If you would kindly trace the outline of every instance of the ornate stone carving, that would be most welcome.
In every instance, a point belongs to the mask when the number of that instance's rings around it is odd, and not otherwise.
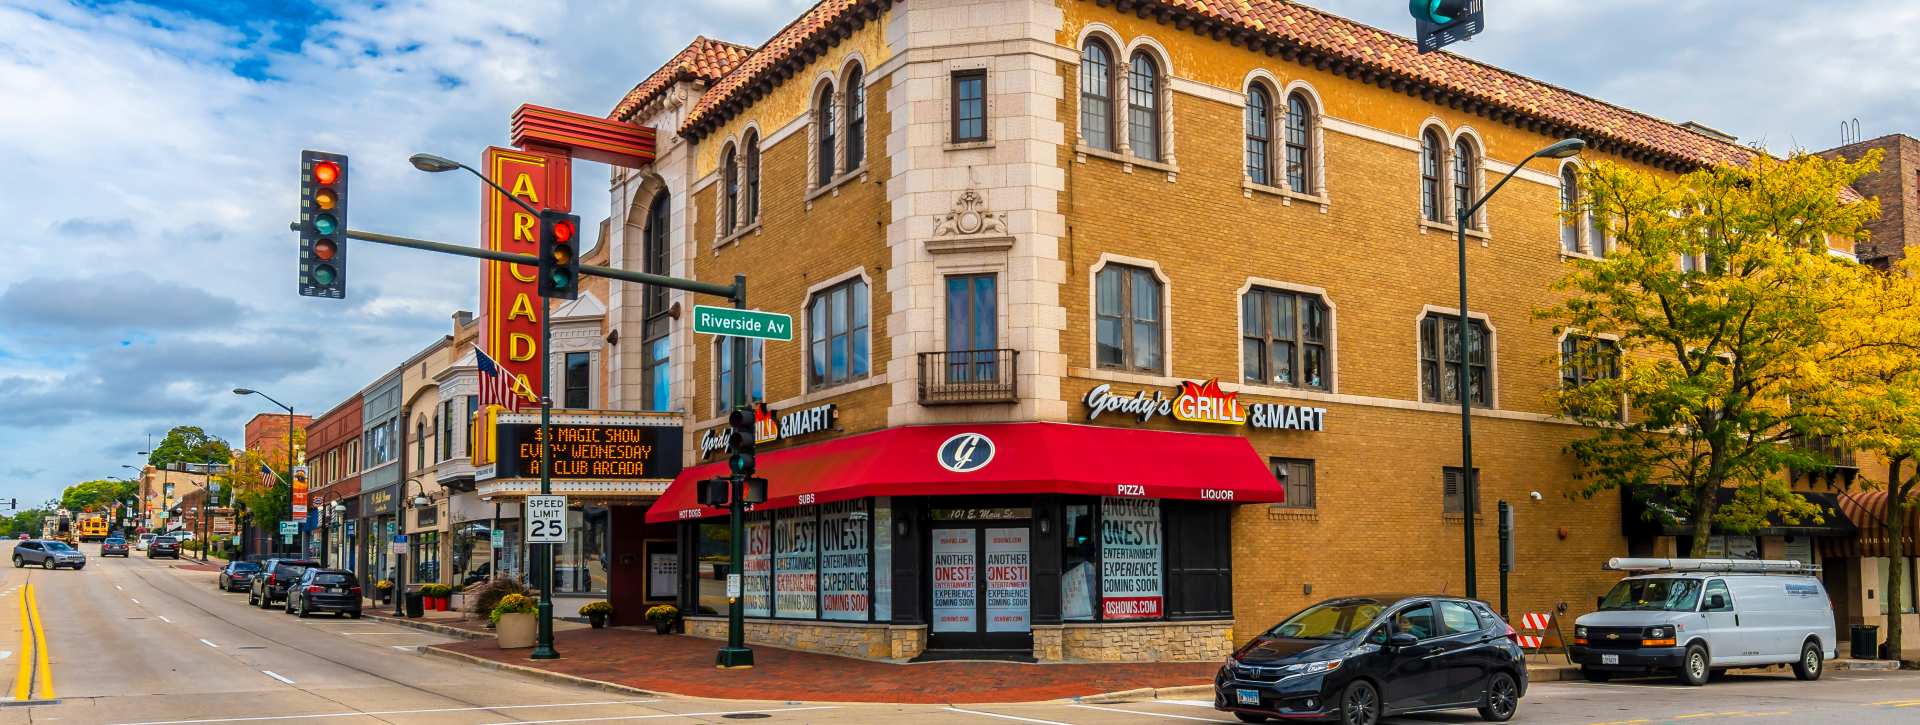
[[[1002,235],[1007,233],[1004,214],[986,209],[983,196],[974,189],[969,189],[962,193],[949,213],[936,217],[933,235],[937,237],[952,236]]]

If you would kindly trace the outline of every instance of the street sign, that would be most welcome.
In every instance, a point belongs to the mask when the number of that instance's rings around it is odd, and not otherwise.
[[[281,521],[279,524],[279,532],[281,536],[286,537],[298,534],[298,522],[292,521]]]
[[[779,341],[791,341],[793,337],[792,317],[786,314],[702,305],[694,305],[694,331],[698,333],[755,338]]]
[[[526,512],[526,527],[525,543],[566,543],[567,499],[563,496],[543,496],[535,495],[526,497],[524,508]]]
[[[738,574],[729,573],[726,579],[726,597],[730,599],[738,599],[741,595],[741,576]]]
[[[397,532],[397,522],[393,521],[388,521],[385,525],[385,531],[388,536],[394,536]]]
[[[407,550],[408,539],[406,535],[402,534],[391,536],[390,552],[396,554],[405,554]]]
[[[505,530],[495,529],[491,531],[491,547],[497,549],[505,547]]]

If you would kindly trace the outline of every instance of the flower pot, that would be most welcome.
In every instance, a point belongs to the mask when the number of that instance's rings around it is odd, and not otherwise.
[[[434,596],[430,598],[431,604],[431,608],[435,611],[447,611],[447,597]]]
[[[589,614],[588,618],[590,626],[595,629],[604,628],[607,618],[605,614]]]
[[[658,620],[653,623],[657,634],[662,635],[666,635],[671,633],[673,628],[673,620]]]
[[[529,648],[535,645],[537,637],[538,623],[536,615],[531,613],[510,613],[501,615],[496,627],[497,643],[501,649]]]

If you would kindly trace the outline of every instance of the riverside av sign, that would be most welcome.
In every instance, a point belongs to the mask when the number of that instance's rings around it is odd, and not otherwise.
[[[1274,403],[1244,403],[1238,400],[1237,393],[1224,391],[1214,379],[1202,383],[1190,381],[1181,383],[1170,396],[1159,390],[1139,390],[1128,396],[1113,392],[1110,385],[1102,384],[1091,389],[1084,398],[1088,420],[1095,420],[1105,413],[1132,415],[1138,422],[1145,423],[1157,416],[1169,416],[1184,422],[1230,425],[1279,430],[1324,431],[1326,408]]]
[[[793,339],[792,317],[786,314],[703,305],[694,305],[694,329],[695,333],[755,338],[785,342]]]

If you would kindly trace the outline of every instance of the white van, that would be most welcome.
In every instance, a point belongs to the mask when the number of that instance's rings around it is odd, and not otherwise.
[[[1602,682],[1617,674],[1641,674],[1659,671],[1677,672],[1689,685],[1702,685],[1728,668],[1790,664],[1800,680],[1818,679],[1825,661],[1838,655],[1833,611],[1823,586],[1810,567],[1795,561],[1615,558],[1608,562],[1608,569],[1632,572],[1602,598],[1599,611],[1577,618],[1569,656],[1589,681]]]

